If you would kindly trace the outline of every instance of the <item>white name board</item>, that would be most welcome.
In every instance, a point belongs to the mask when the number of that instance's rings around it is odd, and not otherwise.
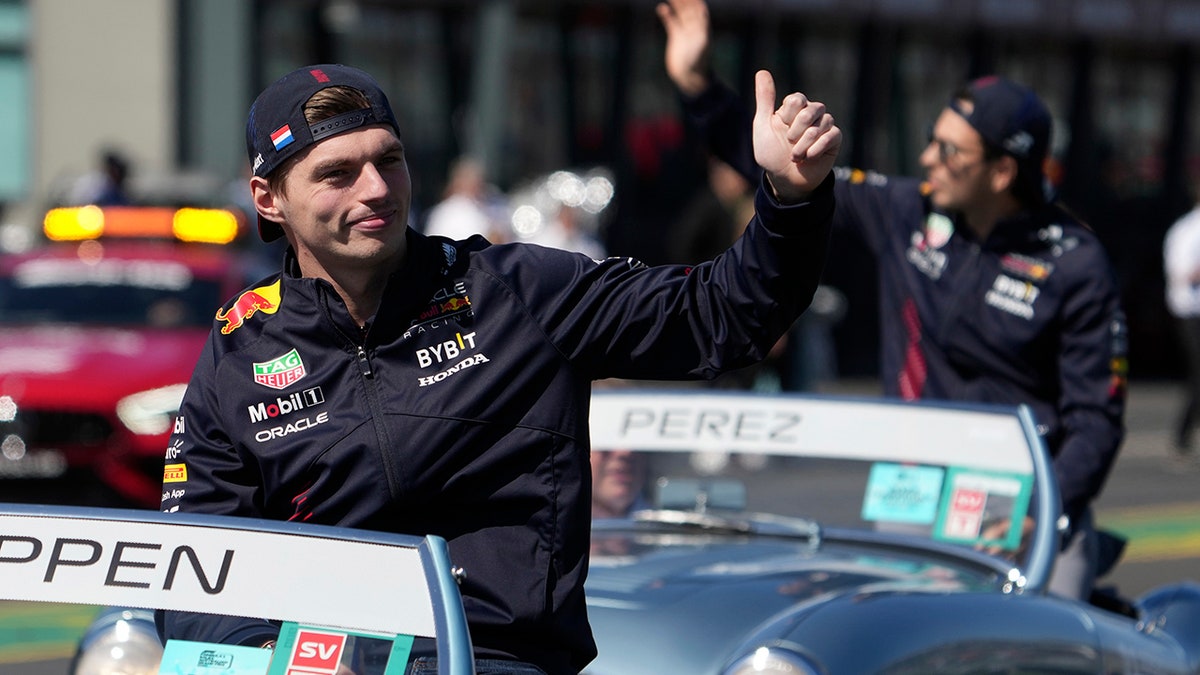
[[[431,596],[420,553],[417,547],[245,529],[172,523],[155,512],[143,521],[0,512],[0,598],[8,599],[156,608],[283,620],[371,632],[383,632],[432,637],[436,636]]]
[[[801,396],[767,396],[749,393],[695,393],[600,390],[593,395],[590,419],[591,446],[596,449],[675,450],[749,452],[953,465],[1030,474],[1033,470],[1030,444],[1017,413],[910,404],[897,401],[812,399]]]

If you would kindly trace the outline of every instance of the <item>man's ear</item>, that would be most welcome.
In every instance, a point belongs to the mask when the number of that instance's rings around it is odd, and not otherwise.
[[[1011,189],[1016,182],[1018,171],[1018,166],[1015,158],[1008,155],[1003,155],[994,161],[991,176],[991,187],[996,194],[1001,194]]]
[[[267,180],[263,177],[255,176],[250,178],[250,187],[252,195],[252,200],[259,215],[273,222],[283,224],[285,220],[278,203],[278,197],[270,188]]]

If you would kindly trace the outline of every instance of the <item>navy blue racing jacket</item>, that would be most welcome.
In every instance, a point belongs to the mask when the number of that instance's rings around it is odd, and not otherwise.
[[[1075,519],[1102,490],[1123,439],[1127,368],[1127,330],[1116,279],[1103,246],[1090,229],[1055,204],[999,223],[986,241],[979,241],[956,216],[935,210],[921,181],[840,167],[836,172],[834,232],[854,231],[874,254],[879,279],[881,379],[885,396],[1029,405],[1053,457],[1065,513]],[[747,176],[758,175],[751,148],[749,113],[732,90],[716,81],[704,94],[682,100],[687,120],[717,155]]]
[[[593,260],[584,255],[527,244],[491,245],[479,236],[459,242],[409,231],[406,263],[388,281],[382,305],[364,331],[355,325],[337,293],[326,281],[300,277],[290,254],[281,271],[223,306],[193,374],[167,454],[162,510],[289,520],[419,535],[434,534],[447,539],[452,563],[466,571],[461,590],[477,656],[532,662],[551,674],[579,672],[597,653],[583,603],[590,531],[589,401],[593,379],[703,379],[760,361],[810,303],[822,272],[834,203],[831,175],[806,203],[781,207],[760,186],[755,215],[743,237],[717,259],[695,266],[648,267],[628,258]],[[255,645],[275,636],[278,627],[261,620],[166,612],[158,614],[160,632],[168,638]]]

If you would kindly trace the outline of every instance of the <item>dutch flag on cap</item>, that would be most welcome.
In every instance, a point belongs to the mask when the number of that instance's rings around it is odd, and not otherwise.
[[[276,150],[280,150],[293,142],[294,138],[289,126],[285,125],[271,133],[271,139]]]

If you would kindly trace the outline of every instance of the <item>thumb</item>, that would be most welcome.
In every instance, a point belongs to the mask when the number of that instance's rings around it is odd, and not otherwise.
[[[756,106],[755,117],[767,120],[774,113],[776,106],[776,89],[773,77],[769,71],[760,70],[756,72],[755,86]]]
[[[661,2],[655,5],[655,12],[665,28],[671,29],[672,13],[670,6],[665,3]]]

